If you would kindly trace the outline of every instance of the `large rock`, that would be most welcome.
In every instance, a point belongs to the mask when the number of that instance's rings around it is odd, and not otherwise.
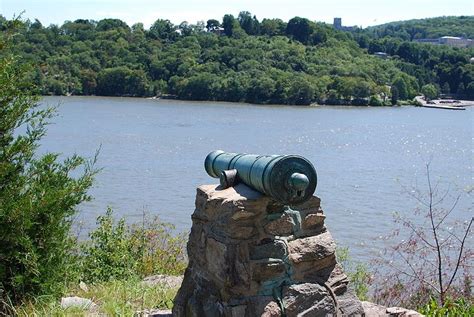
[[[151,287],[156,285],[160,285],[164,286],[168,288],[178,288],[182,284],[183,278],[182,276],[157,275],[153,275],[147,277],[143,279],[142,283],[143,285]]]
[[[185,316],[214,316],[247,317],[260,316],[273,317],[285,315],[292,316],[363,315],[361,303],[348,289],[348,279],[335,257],[335,243],[324,225],[325,216],[320,206],[320,198],[314,197],[300,206],[284,206],[240,183],[235,187],[222,190],[216,185],[201,186],[197,189],[196,208],[192,216],[193,223],[187,248],[189,260],[183,282],[174,302],[173,315],[178,317]]]
[[[283,291],[283,301],[285,304],[285,311],[288,317],[303,315],[304,316],[313,316],[317,314],[321,316],[334,315],[336,314],[336,304],[329,291],[323,286],[319,284],[305,283],[300,284],[294,284],[288,287],[285,287]]]
[[[89,311],[95,310],[98,306],[90,299],[74,296],[70,297],[65,297],[61,298],[61,303],[60,305],[62,309],[66,309],[75,308],[85,310],[91,310]]]
[[[364,311],[365,317],[422,317],[425,316],[415,311],[399,307],[390,307],[388,308],[384,306],[369,302],[363,300],[362,304]]]

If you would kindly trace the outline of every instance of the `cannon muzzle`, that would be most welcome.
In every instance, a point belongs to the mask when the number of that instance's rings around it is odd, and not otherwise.
[[[266,195],[270,196],[281,203],[289,205],[294,205],[302,203],[308,200],[313,194],[316,188],[317,182],[317,175],[314,166],[306,158],[296,155],[259,155],[230,153],[218,150],[208,154],[205,160],[205,167],[206,171],[211,177],[220,178],[220,185],[225,188],[232,186],[238,182],[243,182],[248,186]]]

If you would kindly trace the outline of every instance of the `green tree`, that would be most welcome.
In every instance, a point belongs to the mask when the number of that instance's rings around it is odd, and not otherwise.
[[[470,82],[467,86],[465,91],[466,97],[470,99],[470,100],[474,100],[474,82]]]
[[[189,36],[193,34],[193,27],[186,21],[184,21],[180,23],[177,29],[179,30],[182,36]]]
[[[288,21],[286,32],[289,35],[295,39],[303,43],[307,43],[309,39],[311,32],[312,32],[310,22],[308,19],[299,17],[294,17]]]
[[[302,81],[295,79],[291,84],[289,92],[289,100],[291,104],[300,105],[308,105],[314,100],[315,90],[311,84],[307,81]]]
[[[136,70],[132,70],[126,67],[115,67],[113,68],[107,68],[103,70],[98,74],[96,90],[98,94],[106,96],[122,96],[126,95],[133,96],[146,96],[148,93],[148,83],[143,71]]]
[[[6,39],[0,35],[0,102],[0,293],[0,311],[5,312],[8,308],[2,305],[10,301],[15,304],[30,296],[51,294],[58,295],[68,280],[72,253],[70,230],[72,218],[76,212],[76,206],[89,198],[86,191],[91,187],[95,171],[92,164],[77,155],[59,162],[59,155],[50,153],[41,156],[36,153],[38,143],[45,133],[47,124],[54,110],[38,106],[38,97],[34,95],[35,89],[28,78],[28,68],[19,62],[18,58],[9,53],[5,43]]]
[[[150,36],[154,39],[169,40],[171,41],[176,39],[177,35],[176,30],[176,28],[169,20],[157,19],[150,28],[149,32]]]
[[[441,90],[443,94],[450,94],[451,90],[450,86],[448,82],[446,82],[442,85]]]
[[[258,35],[260,32],[260,24],[256,17],[257,16],[252,16],[250,12],[246,11],[243,11],[239,13],[237,20],[238,20],[241,27],[248,35]]]
[[[120,28],[129,30],[129,28],[127,24],[121,20],[119,19],[103,19],[98,22],[97,25],[96,29],[99,31],[106,31]],[[81,20],[80,24],[85,24]]]
[[[427,100],[431,100],[436,98],[438,95],[438,90],[435,85],[431,84],[426,84],[428,85],[424,85],[421,90],[422,94],[424,95]]]
[[[402,77],[399,77],[395,79],[392,85],[393,86],[394,86],[397,88],[398,96],[399,99],[404,100],[408,99],[409,96],[408,87],[406,80]]]
[[[398,88],[395,86],[391,86],[391,101],[392,105],[397,105],[397,103],[399,99],[399,95]]]
[[[459,85],[456,94],[457,92],[458,97],[461,97],[465,95],[465,87],[463,83],[460,83]]]
[[[219,21],[214,19],[211,19],[207,21],[206,26],[207,31],[210,32],[216,30],[221,26]]]
[[[219,81],[216,75],[206,73],[202,73],[192,77],[188,79],[184,87],[180,90],[179,97],[184,99],[201,100],[215,100],[217,96],[217,91],[219,91]]]
[[[224,33],[228,36],[232,36],[236,23],[234,16],[230,14],[226,14],[223,18],[223,22],[222,25],[224,29]]]
[[[318,24],[318,25],[315,26],[313,31],[310,37],[310,40],[311,44],[315,44],[316,45],[322,43],[324,43],[327,39],[328,38],[327,31],[324,27]]]
[[[371,92],[371,86],[367,81],[361,80],[357,80],[353,88],[353,96],[356,98],[361,99],[369,97],[369,96]]]
[[[280,19],[263,19],[261,23],[261,34],[266,35],[272,36],[279,35],[284,35],[285,33],[286,27],[286,23]]]

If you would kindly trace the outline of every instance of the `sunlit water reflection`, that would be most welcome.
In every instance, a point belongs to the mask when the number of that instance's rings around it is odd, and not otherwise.
[[[111,206],[118,216],[126,216],[131,222],[140,219],[143,210],[160,216],[162,220],[175,224],[179,230],[189,230],[194,206],[195,188],[201,184],[217,182],[205,174],[202,162],[209,151],[220,149],[235,152],[266,154],[299,154],[311,160],[318,171],[318,186],[315,194],[322,198],[322,205],[327,217],[327,225],[339,244],[349,246],[354,257],[363,260],[369,259],[388,243],[379,238],[389,233],[393,228],[392,215],[395,211],[409,215],[417,204],[405,192],[413,185],[422,190],[426,189],[425,164],[431,162],[432,177],[441,179],[443,185],[449,186],[453,194],[462,193],[461,201],[452,216],[460,221],[472,217],[472,195],[467,194],[473,183],[473,107],[463,111],[453,111],[408,107],[386,108],[342,107],[321,107],[315,108],[276,106],[260,106],[226,103],[163,101],[127,98],[71,97],[45,97],[44,102],[51,105],[59,104],[58,114],[42,142],[41,151],[59,152],[65,155],[77,154],[91,157],[100,146],[99,166],[103,168],[91,193],[94,197],[93,201],[80,206],[79,218],[87,230],[95,226],[95,217]]]

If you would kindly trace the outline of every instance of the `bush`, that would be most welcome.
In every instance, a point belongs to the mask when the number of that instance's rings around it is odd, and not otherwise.
[[[376,96],[372,95],[369,100],[369,105],[372,106],[382,106],[384,105],[383,101]]]
[[[123,218],[114,224],[113,213],[110,208],[104,216],[99,216],[97,221],[98,227],[90,233],[90,241],[85,242],[82,247],[82,279],[87,282],[103,282],[107,281],[134,278],[142,278],[148,275],[160,273],[170,275],[178,275],[183,273],[186,267],[185,246],[185,240],[183,235],[174,236],[172,231],[174,227],[169,224],[163,223],[157,218],[151,220],[144,216],[142,224],[127,225]]]
[[[0,311],[5,311],[8,302],[14,304],[28,297],[45,294],[59,294],[68,279],[72,241],[69,235],[71,224],[71,218],[76,212],[76,206],[89,198],[87,191],[91,185],[96,171],[93,167],[95,160],[89,162],[78,156],[59,161],[57,154],[36,155],[39,140],[44,136],[47,124],[53,113],[52,109],[39,109],[38,98],[34,95],[35,89],[26,75],[28,68],[20,63],[18,58],[8,53],[8,39],[0,38],[0,119]],[[74,172],[81,175],[75,178],[70,175]]]
[[[426,100],[430,100],[434,99],[438,96],[439,92],[436,86],[432,84],[426,84],[428,85],[424,85],[421,90],[422,94],[425,96]],[[449,89],[449,84],[448,86],[448,91]]]
[[[370,274],[366,265],[362,263],[358,262],[354,262],[351,258],[349,254],[349,249],[346,247],[341,247],[336,250],[337,258],[338,262],[343,266],[344,270],[348,277],[350,281],[349,285],[354,291],[357,296],[360,300],[368,300],[369,287],[372,282],[372,278]]]
[[[419,312],[427,316],[434,316],[438,317],[444,316],[451,317],[467,317],[474,316],[474,306],[467,301],[462,298],[457,300],[447,299],[444,305],[439,305],[437,300],[435,298],[431,298],[430,302],[420,308]]]

